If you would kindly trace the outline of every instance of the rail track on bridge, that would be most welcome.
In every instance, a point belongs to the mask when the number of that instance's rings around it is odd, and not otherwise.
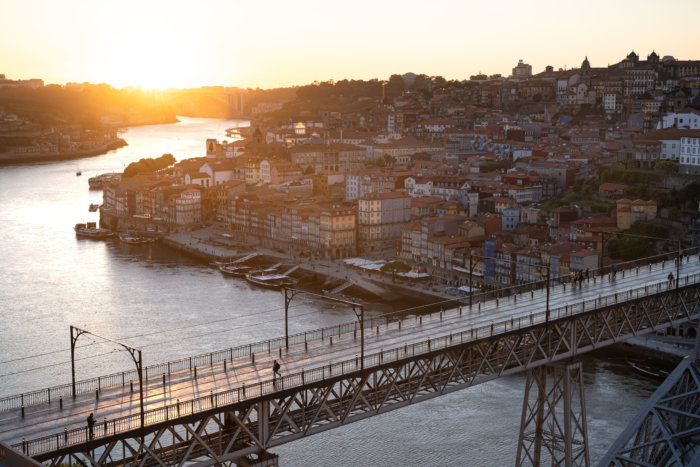
[[[359,361],[359,329],[356,321],[289,337],[292,345],[286,350],[284,337],[148,367],[144,384],[145,422],[141,427],[138,392],[133,389],[134,372],[123,372],[82,382],[75,398],[62,386],[0,400],[0,438],[34,459],[54,465],[77,460],[98,465],[150,465],[196,463],[203,465],[225,463],[309,435],[544,364],[566,359],[641,334],[700,317],[700,257],[685,257],[677,283],[670,283],[665,275],[677,268],[669,261],[631,268],[613,279],[608,276],[593,278],[578,289],[562,284],[552,287],[549,312],[545,311],[546,292],[540,289],[469,305],[463,305],[422,316],[372,318],[366,321],[364,371]],[[93,410],[99,416],[92,438],[83,420]],[[282,360],[284,375],[273,380],[271,369],[272,359]]]

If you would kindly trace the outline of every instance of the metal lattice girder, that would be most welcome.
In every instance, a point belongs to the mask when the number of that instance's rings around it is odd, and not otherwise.
[[[580,361],[565,363],[561,362],[529,369],[527,373],[526,384],[518,446],[516,466],[532,465],[573,466],[590,466],[587,434],[582,365]],[[535,392],[535,397],[531,398],[531,392]]]
[[[145,428],[104,435],[85,442],[63,445],[34,455],[35,459],[55,465],[79,459],[87,464],[102,465],[222,465],[293,440],[511,374],[573,357],[578,354],[610,345],[630,337],[700,317],[700,289],[690,286],[680,290],[623,302],[529,327],[515,328],[504,333],[465,342],[453,341],[447,336],[436,336],[435,343],[440,339],[447,345],[429,347],[424,353],[412,354],[402,347],[385,352],[363,371],[359,368],[325,374],[324,379],[285,385],[279,384],[274,392],[251,393],[235,402],[176,417],[156,419],[157,412],[147,414],[149,423]],[[53,436],[41,441],[52,447]]]
[[[613,445],[599,465],[604,466],[700,466],[700,363],[692,357],[686,357],[665,380]]]

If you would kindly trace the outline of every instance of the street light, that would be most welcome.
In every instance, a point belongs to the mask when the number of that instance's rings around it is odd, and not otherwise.
[[[143,389],[142,356],[142,350],[135,348],[116,340],[102,336],[86,330],[75,327],[70,325],[71,343],[71,361],[72,383],[72,397],[76,398],[75,364],[74,354],[76,342],[80,335],[85,334],[89,334],[99,338],[119,345],[125,348],[129,353],[135,363],[139,380],[140,404],[140,418],[141,428],[143,428],[145,419],[144,414]]]
[[[290,303],[295,296],[299,294],[305,294],[318,297],[332,301],[346,304],[352,306],[353,311],[360,322],[361,332],[361,369],[364,373],[364,306],[359,303],[351,301],[319,294],[294,288],[283,287],[284,300],[285,304],[285,346],[288,351],[289,349],[288,313]],[[356,310],[358,306],[360,310],[359,316]]]

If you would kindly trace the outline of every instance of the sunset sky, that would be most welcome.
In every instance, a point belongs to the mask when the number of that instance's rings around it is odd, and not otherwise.
[[[700,59],[700,36],[697,24],[700,13],[700,0],[680,0],[664,8],[657,2],[637,0],[576,2],[564,0],[540,1],[449,1],[411,2],[358,1],[350,2],[318,1],[166,1],[0,0],[0,72],[12,79],[42,78],[48,83],[83,82],[105,82],[115,86],[140,85],[147,88],[188,87],[215,85],[267,88],[308,83],[315,80],[387,78],[390,74],[410,71],[464,80],[476,72],[509,74],[520,58],[532,65],[535,73],[547,66],[578,67],[586,55],[594,67],[617,62],[633,49],[644,58],[652,51],[682,59]]]

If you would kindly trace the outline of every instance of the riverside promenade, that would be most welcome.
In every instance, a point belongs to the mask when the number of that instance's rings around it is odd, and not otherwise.
[[[243,256],[255,252],[266,256],[277,262],[293,265],[297,265],[306,272],[326,277],[327,281],[342,281],[351,282],[357,287],[385,299],[412,293],[418,293],[444,300],[456,300],[459,296],[447,293],[446,288],[442,286],[399,279],[394,281],[390,276],[377,272],[367,271],[347,265],[342,259],[334,260],[314,259],[306,257],[292,256],[279,251],[257,246],[245,245],[216,233],[216,227],[210,226],[199,230],[188,232],[171,233],[164,235],[162,240],[165,245],[178,250],[205,261],[222,260]]]

